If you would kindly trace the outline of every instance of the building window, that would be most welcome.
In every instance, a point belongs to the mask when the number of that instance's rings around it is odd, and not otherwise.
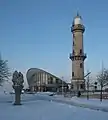
[[[53,77],[49,77],[48,80],[48,84],[53,84]]]
[[[82,54],[82,49],[80,49],[80,54]]]
[[[81,64],[80,62],[80,68],[84,67],[83,66],[82,62]]]
[[[50,84],[53,84],[53,77],[50,77]]]
[[[74,76],[74,72],[72,72],[72,76]]]
[[[56,84],[60,83],[59,82],[59,79],[56,79]]]
[[[48,84],[50,84],[50,78],[48,76]]]
[[[62,84],[63,83],[62,80],[59,80],[59,84]]]

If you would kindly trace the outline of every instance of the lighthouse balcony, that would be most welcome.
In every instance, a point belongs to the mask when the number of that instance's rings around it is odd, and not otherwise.
[[[74,23],[71,28],[71,32],[76,31],[80,31],[84,32],[85,31],[85,27],[81,24],[74,25]]]
[[[86,53],[80,54],[76,54],[70,53],[69,59],[70,58],[72,60],[83,60],[81,59],[85,60],[87,57]]]

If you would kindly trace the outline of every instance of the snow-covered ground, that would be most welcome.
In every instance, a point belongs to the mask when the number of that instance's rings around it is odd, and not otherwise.
[[[108,116],[108,114],[103,112],[96,111],[92,111],[88,109],[79,108],[71,106],[64,104],[57,103],[53,102],[37,100],[37,101],[32,102],[24,103],[24,105],[20,106],[14,106],[10,104],[0,104],[0,120],[82,120],[80,119],[85,120],[107,120]]]
[[[87,109],[80,107],[76,107],[69,104],[65,104],[65,102],[63,103],[57,102],[57,99],[61,99],[64,101],[66,101],[67,99],[60,96],[61,97],[55,96],[47,96],[51,93],[39,93],[35,95],[27,94],[23,94],[22,97],[22,104],[24,105],[18,106],[14,106],[13,103],[14,99],[14,95],[6,94],[1,93],[0,96],[0,120],[36,120],[82,120],[80,119],[85,120],[107,120],[108,118],[108,113],[106,112],[99,111]],[[87,101],[83,99],[81,100],[77,98],[73,98],[74,103],[75,102],[85,102],[83,101],[87,102]],[[95,105],[96,102],[94,102],[95,100],[91,101],[89,101]],[[103,104],[107,104],[107,101],[106,103]],[[72,99],[72,98],[70,99],[71,101]],[[69,99],[67,100],[69,101]]]
[[[104,98],[102,102],[98,99],[91,99],[87,100],[87,98],[80,98],[76,97],[68,98],[61,95],[54,95],[53,97],[49,97],[49,99],[52,99],[54,101],[58,101],[66,103],[70,104],[68,103],[75,104],[76,105],[77,103],[80,107],[82,105],[86,105],[83,107],[91,107],[89,108],[96,107],[93,109],[97,109],[95,108],[99,109],[103,109],[104,108],[108,113],[108,100],[104,100]],[[36,94],[41,96],[42,95],[43,96],[44,94],[44,96],[47,95],[53,94],[54,93],[46,92],[44,93],[38,93]]]
[[[94,120],[98,119],[99,120],[107,120],[108,116],[108,114],[106,113],[99,112],[88,110],[83,109],[61,104],[59,103],[57,103],[45,101],[36,100],[38,101],[27,103],[19,107],[15,107],[10,105],[0,106],[2,107],[6,107],[0,111],[0,116],[1,120],[18,120],[16,119],[23,120],[31,120],[29,119],[34,120],[81,120],[79,119],[86,120],[92,120],[90,119]]]
[[[71,98],[71,100],[77,103],[87,104],[91,105],[95,105],[99,106],[108,107],[108,100],[103,99],[102,103],[100,100],[101,99],[91,99],[87,100],[87,98],[80,98],[75,97]]]
[[[79,98],[77,97],[67,98],[63,96],[54,96],[58,99],[63,99],[61,100],[65,99],[65,101],[71,101],[77,103],[85,104],[98,106],[103,107],[108,107],[108,100],[103,99],[101,103],[100,99],[91,99],[87,100],[87,98]]]

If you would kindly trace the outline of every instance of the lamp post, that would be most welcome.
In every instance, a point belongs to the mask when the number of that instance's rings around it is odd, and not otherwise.
[[[100,88],[101,86],[100,98],[101,103],[102,101],[102,94],[103,82],[102,84],[103,79],[102,80],[101,78]],[[103,78],[103,69],[104,71],[103,60],[102,62],[102,78]]]
[[[87,99],[89,99],[89,75],[92,73],[88,71],[90,70],[88,70],[86,75],[83,77],[86,78],[87,76]]]
[[[62,78],[62,96],[63,94],[63,76]]]
[[[87,81],[87,99],[89,99],[89,76],[88,74]]]

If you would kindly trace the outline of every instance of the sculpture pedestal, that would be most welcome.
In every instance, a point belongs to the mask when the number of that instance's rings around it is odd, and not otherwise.
[[[14,105],[21,105],[21,93],[23,86],[20,86],[16,85],[18,86],[13,86],[13,87],[15,91],[15,101]]]

